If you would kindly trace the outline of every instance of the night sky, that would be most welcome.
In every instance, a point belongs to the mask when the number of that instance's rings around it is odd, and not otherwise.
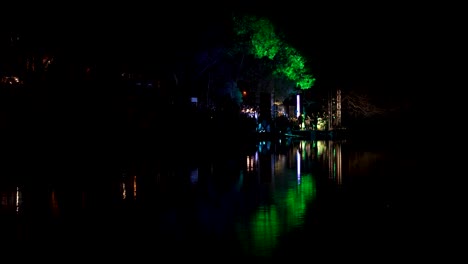
[[[187,5],[180,3],[148,4],[128,3],[124,2],[110,6],[83,3],[65,6],[38,6],[36,12],[31,12],[33,6],[27,13],[20,11],[10,12],[6,19],[6,29],[16,28],[37,39],[44,49],[56,49],[81,59],[91,56],[99,57],[105,59],[115,55],[131,57],[161,56],[169,50],[183,50],[206,37],[209,27],[226,27],[231,14],[248,13],[269,18],[285,35],[288,42],[302,52],[308,59],[312,72],[317,78],[317,85],[328,87],[363,90],[376,94],[393,97],[403,96],[413,98],[418,94],[417,84],[422,78],[415,73],[417,67],[424,64],[425,56],[422,46],[430,28],[426,21],[428,16],[420,6],[397,4],[322,3],[312,2],[308,5],[300,1],[289,1],[276,4],[265,1],[237,1],[206,4],[200,3]],[[92,50],[87,54],[82,50]]]

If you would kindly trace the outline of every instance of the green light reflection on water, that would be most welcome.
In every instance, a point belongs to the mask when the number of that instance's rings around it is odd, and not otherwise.
[[[264,257],[270,256],[278,244],[281,236],[286,234],[296,228],[301,227],[304,223],[304,218],[307,207],[314,199],[316,194],[315,181],[312,174],[305,174],[300,176],[300,180],[293,178],[296,180],[288,180],[286,189],[275,190],[275,193],[271,203],[267,205],[260,205],[252,217],[250,226],[240,229],[239,236],[242,242],[246,253],[257,256]]]

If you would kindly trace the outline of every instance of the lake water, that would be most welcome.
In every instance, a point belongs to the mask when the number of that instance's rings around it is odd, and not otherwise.
[[[0,182],[0,232],[3,243],[21,248],[39,246],[47,248],[42,254],[68,253],[76,258],[103,257],[107,259],[154,260],[165,258],[180,259],[230,260],[235,259],[307,259],[311,261],[320,257],[350,259],[365,258],[379,260],[409,255],[416,256],[417,248],[432,236],[422,226],[425,196],[416,189],[424,179],[420,172],[421,168],[418,150],[402,143],[364,144],[346,140],[336,141],[288,140],[265,141],[242,144],[218,142],[204,146],[177,142],[147,148],[141,153],[138,148],[96,154],[94,149],[75,153],[68,152],[51,154],[46,151],[29,154],[17,150],[3,161]]]

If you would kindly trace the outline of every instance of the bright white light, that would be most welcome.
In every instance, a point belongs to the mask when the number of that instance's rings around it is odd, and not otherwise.
[[[300,114],[300,96],[298,93],[296,96],[296,117],[299,118]]]

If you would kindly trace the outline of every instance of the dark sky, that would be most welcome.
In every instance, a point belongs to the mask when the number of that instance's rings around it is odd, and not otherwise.
[[[291,41],[309,57],[316,72],[324,78],[333,79],[337,85],[387,86],[397,84],[398,72],[407,70],[407,63],[412,63],[413,59],[411,54],[415,48],[414,43],[417,31],[411,17],[413,15],[410,10],[403,10],[398,7],[384,7],[360,6],[350,4],[346,6],[332,6],[318,5],[315,9],[309,10],[299,9],[290,15],[285,16],[278,12],[276,16],[279,24],[284,24],[284,31],[291,37]]]
[[[241,0],[234,2],[224,2],[205,4],[199,2],[188,4],[176,2],[155,4],[134,2],[123,2],[110,5],[83,2],[61,6],[41,6],[33,12],[34,6],[25,12],[9,13],[7,25],[18,28],[46,39],[49,38],[52,46],[59,49],[64,47],[76,49],[88,47],[101,51],[112,52],[134,45],[140,45],[142,50],[156,46],[190,46],[192,37],[197,35],[197,30],[210,24],[220,24],[232,12],[240,13],[246,12],[271,19],[280,31],[284,32],[288,41],[306,56],[319,84],[330,86],[338,86],[380,90],[406,90],[410,82],[414,82],[412,72],[423,56],[420,37],[427,34],[428,28],[421,7],[399,4],[371,4],[367,0],[365,4],[329,2],[325,4],[317,2],[289,1],[276,3],[265,1],[254,1]],[[160,39],[155,32],[165,37],[167,40]]]

